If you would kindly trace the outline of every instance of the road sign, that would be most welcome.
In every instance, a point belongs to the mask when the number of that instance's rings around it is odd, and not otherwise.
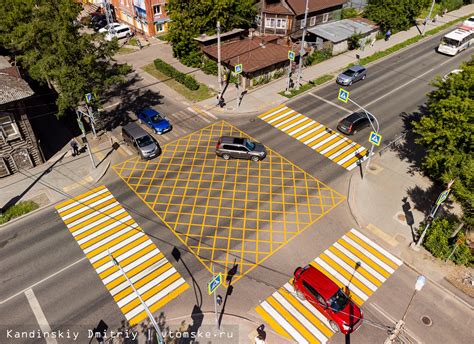
[[[290,61],[294,61],[295,59],[295,52],[290,50],[288,52],[288,58]]]
[[[348,102],[350,93],[342,88],[340,88],[339,91],[338,95],[338,99],[342,101],[343,102],[347,103]]]
[[[379,146],[381,142],[383,136],[375,132],[371,131],[368,141],[374,145]]]
[[[242,73],[243,67],[242,69],[242,64],[238,64],[234,66],[236,67],[235,68],[234,72],[237,74],[238,74]]]
[[[213,277],[208,283],[208,291],[209,295],[213,294],[216,289],[222,284],[222,275],[220,272],[219,274]]]
[[[88,93],[86,94],[85,95],[85,99],[86,103],[89,103],[87,104],[91,103],[94,97],[92,93]]]
[[[448,190],[443,191],[439,196],[436,202],[436,206],[437,204],[438,206],[446,200],[449,194],[450,190],[451,189],[446,189]]]

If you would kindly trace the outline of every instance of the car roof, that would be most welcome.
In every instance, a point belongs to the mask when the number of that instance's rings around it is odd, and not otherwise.
[[[359,119],[365,117],[363,114],[356,112],[353,113],[344,118],[344,120],[350,122],[354,122]]]
[[[301,277],[312,286],[326,299],[334,295],[339,288],[338,285],[327,276],[312,265],[308,265],[310,266],[302,273]]]
[[[147,108],[143,109],[139,112],[145,114],[147,116],[151,117],[155,115],[160,114],[159,112],[152,108]]]
[[[363,70],[367,69],[366,68],[360,65],[355,65],[351,67],[350,66],[349,70],[352,70],[357,72]]]
[[[243,138],[237,137],[223,136],[218,140],[222,143],[229,143],[240,144],[244,144],[245,139]]]

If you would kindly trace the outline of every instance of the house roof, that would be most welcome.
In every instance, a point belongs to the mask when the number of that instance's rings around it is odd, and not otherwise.
[[[210,41],[217,40],[217,34],[209,36],[205,34],[203,34],[200,36],[193,39],[202,43]],[[244,31],[246,31],[243,29],[237,28],[227,32],[221,33],[221,39],[230,36],[235,35]]]
[[[231,41],[221,45],[221,60],[232,67],[238,64],[242,64],[243,72],[253,72],[262,69],[280,62],[288,61],[288,55],[289,47],[271,42],[271,41],[275,40],[275,36],[265,36],[263,37],[259,37],[247,38],[236,41]],[[214,45],[203,48],[203,52],[217,60],[217,46]]]
[[[347,39],[355,33],[360,33],[363,35],[374,31],[378,29],[378,25],[368,23],[367,21],[363,21],[348,19],[344,19],[339,21],[318,25],[312,28],[307,29],[309,32],[317,36],[334,43],[338,43]]]
[[[343,4],[347,2],[347,0],[308,0],[308,13],[319,11],[324,9],[329,8]],[[296,15],[304,14],[306,1],[304,0],[286,0],[287,3],[292,9]]]
[[[265,13],[276,14],[285,14],[292,15],[294,14],[291,10],[287,8],[280,2],[278,3],[266,4],[264,10]]]
[[[30,96],[34,94],[34,93],[29,86],[26,81],[21,78],[19,73],[17,67],[11,66],[9,62],[2,56],[0,56],[0,104],[4,104],[25,98]]]

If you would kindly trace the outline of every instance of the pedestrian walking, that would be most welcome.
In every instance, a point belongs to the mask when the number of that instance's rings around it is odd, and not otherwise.
[[[75,138],[72,138],[69,143],[72,149],[72,156],[74,156],[79,155],[79,144]]]
[[[370,46],[373,47],[376,41],[376,37],[373,37],[371,41]]]
[[[437,21],[439,16],[438,15],[437,13],[433,18],[432,21],[433,23],[437,23],[435,22]]]
[[[389,28],[385,34],[385,41],[388,41],[390,38],[391,34],[391,30]]]
[[[442,15],[444,17],[447,13],[448,10],[446,9],[448,8],[444,8]]]
[[[137,37],[136,41],[137,39],[137,44],[140,50],[142,49],[142,45],[139,38]]]
[[[360,50],[363,51],[365,50],[365,43],[366,43],[365,39],[362,39],[360,43]]]

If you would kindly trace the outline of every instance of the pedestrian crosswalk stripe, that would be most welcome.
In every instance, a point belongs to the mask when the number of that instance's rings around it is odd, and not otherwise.
[[[134,325],[146,318],[147,314],[137,296],[117,266],[110,260],[109,251],[121,267],[151,311],[155,311],[186,290],[189,286],[168,260],[164,256],[128,213],[113,196],[104,185],[82,195],[58,205],[56,209],[66,225],[117,304],[130,324]]]
[[[395,271],[403,262],[355,229],[351,229],[330,247],[309,263],[322,272],[351,297],[356,304],[362,306],[368,299]],[[291,280],[256,307],[257,313],[278,333],[298,343],[325,343],[334,333],[330,326],[328,319],[321,313],[307,300],[302,300],[297,297]]]
[[[367,159],[367,149],[359,144],[313,120],[304,115],[299,113],[284,105],[281,105],[258,116],[262,120],[301,142],[346,169],[351,170],[363,161]]]

